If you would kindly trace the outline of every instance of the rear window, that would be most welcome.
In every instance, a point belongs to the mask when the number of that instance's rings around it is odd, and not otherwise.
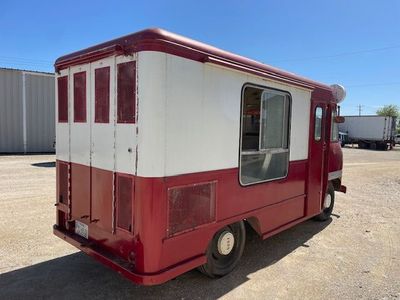
[[[63,122],[68,122],[68,77],[66,76],[62,76],[64,77],[60,77],[57,79],[58,89],[58,122],[62,123]]]
[[[136,62],[128,62],[124,63],[118,64],[117,69],[117,123],[135,123],[136,104],[135,102],[136,76]]]
[[[86,122],[86,72],[80,72],[74,74],[74,122]]]
[[[95,123],[109,123],[109,108],[110,106],[109,101],[110,79],[110,67],[104,67],[95,70]]]

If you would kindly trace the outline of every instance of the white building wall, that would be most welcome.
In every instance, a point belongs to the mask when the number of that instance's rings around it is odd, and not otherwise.
[[[38,73],[31,73],[27,72],[22,76],[25,76],[25,115],[26,119],[25,142],[26,152],[54,152],[55,132],[55,106],[54,75],[50,74],[46,75]]]
[[[40,152],[54,152],[55,131],[54,114],[54,75],[50,73],[34,72],[20,70],[0,68],[0,153],[17,153]]]

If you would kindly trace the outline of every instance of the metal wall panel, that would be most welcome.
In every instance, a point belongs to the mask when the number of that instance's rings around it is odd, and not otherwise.
[[[21,71],[0,69],[0,153],[15,152],[23,152],[24,148],[23,141],[23,117],[22,94],[22,80]]]
[[[25,76],[26,114],[26,133],[27,139],[26,152],[54,152],[55,132],[55,89],[54,76],[26,73]]]
[[[54,76],[50,74],[46,74],[9,69],[0,69],[0,153],[48,152],[54,152],[55,130],[55,95]]]

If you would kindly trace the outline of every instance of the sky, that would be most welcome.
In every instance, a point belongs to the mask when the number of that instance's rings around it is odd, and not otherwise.
[[[159,27],[200,41],[327,84],[339,83],[346,87],[347,96],[341,106],[343,115],[357,115],[361,104],[361,114],[374,114],[379,107],[386,104],[400,105],[400,0],[339,0],[323,1],[319,0],[231,1],[96,1],[16,1],[0,0],[0,67],[47,71],[53,71],[53,63],[57,57],[102,42],[147,28]]]

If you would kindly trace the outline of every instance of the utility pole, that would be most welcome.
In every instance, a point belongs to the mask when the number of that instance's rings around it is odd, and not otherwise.
[[[362,106],[363,105],[358,105],[358,108],[359,116],[361,116]]]

